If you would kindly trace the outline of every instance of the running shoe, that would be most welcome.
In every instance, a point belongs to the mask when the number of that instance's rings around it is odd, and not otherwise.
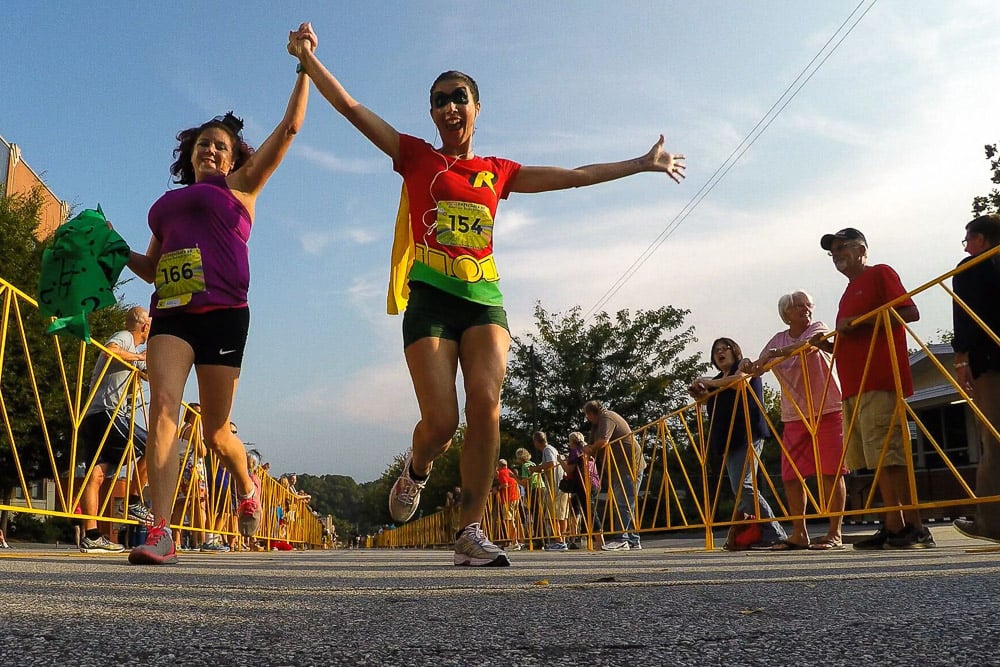
[[[564,542],[553,542],[544,546],[542,550],[549,551],[567,551],[570,547]]]
[[[210,553],[226,553],[230,551],[230,547],[220,540],[213,540],[201,544],[200,549],[201,552]]]
[[[152,526],[154,523],[154,516],[151,510],[147,508],[144,504],[140,502],[128,504],[127,513],[127,518],[138,522],[147,526]]]
[[[406,456],[401,474],[390,491],[388,502],[390,514],[397,523],[404,523],[410,519],[416,511],[420,500],[420,495],[427,482],[427,477],[422,481],[415,481],[411,476],[412,449]]]
[[[173,564],[178,561],[172,536],[163,519],[160,523],[151,528],[148,532],[145,544],[132,548],[127,559],[133,564]]]
[[[605,543],[601,548],[602,551],[625,551],[630,550],[631,546],[627,541],[621,540],[623,541],[613,541]]]
[[[957,519],[952,523],[956,531],[965,536],[976,539],[986,540],[1000,544],[1000,535],[989,535],[980,530],[973,520],[961,519]]]
[[[241,498],[237,510],[238,522],[238,526],[240,534],[246,537],[253,536],[259,528],[262,516],[261,506],[259,501],[261,494],[261,484],[259,479],[256,474],[251,473],[250,477],[253,484],[253,494],[248,498]]]
[[[914,526],[907,524],[900,533],[887,537],[884,549],[913,549],[932,548],[937,546],[929,529],[925,527],[918,531]]]
[[[475,523],[469,525],[460,532],[455,542],[454,564],[458,566],[509,566],[510,562],[505,551],[491,542],[482,530],[480,524]]]
[[[126,549],[123,545],[112,542],[102,535],[96,539],[90,539],[84,535],[81,539],[80,544],[80,551],[84,553],[121,553]]]
[[[870,536],[853,543],[854,550],[882,550],[890,537],[898,536],[884,528],[880,528],[877,532]]]

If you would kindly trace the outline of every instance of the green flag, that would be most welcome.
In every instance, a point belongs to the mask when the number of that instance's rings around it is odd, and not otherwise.
[[[38,292],[39,311],[44,317],[57,317],[47,328],[46,333],[68,333],[89,342],[91,341],[86,314],[117,303],[113,289],[129,258],[129,248],[120,235],[108,226],[106,219],[99,205],[97,210],[87,209],[56,229],[51,246],[43,251]]]

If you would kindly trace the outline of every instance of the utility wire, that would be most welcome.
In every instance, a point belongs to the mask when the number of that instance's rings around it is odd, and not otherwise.
[[[848,16],[781,95],[724,161],[651,243],[584,315],[584,321],[604,307],[687,218],[708,194],[719,184],[742,157],[838,48],[873,7],[878,0],[871,0],[867,7],[859,13],[866,0],[862,0]],[[841,36],[836,38],[853,18],[853,22]]]

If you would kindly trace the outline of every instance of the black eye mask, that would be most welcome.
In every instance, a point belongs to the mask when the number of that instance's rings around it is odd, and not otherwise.
[[[469,97],[468,92],[465,87],[461,87],[454,89],[450,94],[438,91],[433,95],[432,102],[435,109],[440,109],[446,106],[451,102],[459,106],[463,106],[469,104]]]

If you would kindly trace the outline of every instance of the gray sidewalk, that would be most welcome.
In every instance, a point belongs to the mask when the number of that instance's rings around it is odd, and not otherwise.
[[[18,549],[0,554],[0,665],[123,665],[127,664],[284,665],[372,664],[387,665],[636,665],[1000,665],[1000,546],[965,539],[949,527],[935,527],[937,549],[875,552],[704,552],[697,540],[647,539],[641,552],[515,552],[511,569],[455,568],[449,551],[387,550],[229,554],[181,554],[178,566],[130,567],[123,555],[86,555],[65,549]]]

